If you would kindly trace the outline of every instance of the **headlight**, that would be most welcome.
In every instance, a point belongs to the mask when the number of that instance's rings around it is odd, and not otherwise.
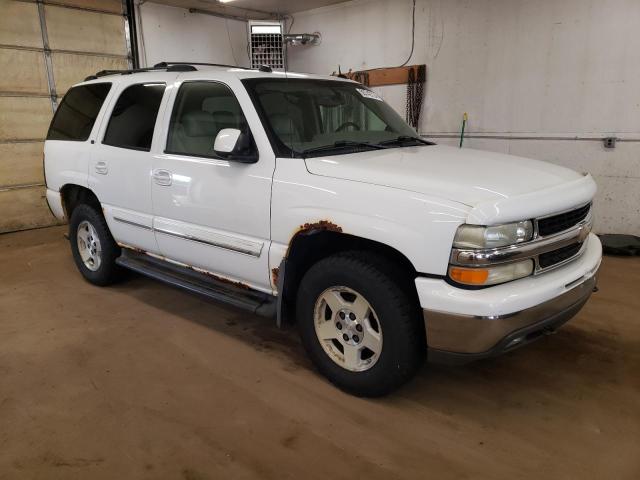
[[[454,238],[454,247],[459,248],[465,248],[480,249],[501,247],[521,243],[532,239],[533,233],[533,226],[531,221],[520,222],[489,227],[464,224],[459,227]]]
[[[482,268],[467,268],[455,266],[450,266],[449,271],[450,278],[456,282],[467,285],[482,286],[487,286],[502,283],[532,275],[534,266],[532,259],[528,260]]]

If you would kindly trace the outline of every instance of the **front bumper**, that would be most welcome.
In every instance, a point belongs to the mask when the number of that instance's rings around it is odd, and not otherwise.
[[[547,333],[551,333],[575,315],[587,301],[596,285],[596,276],[602,253],[601,245],[596,235],[590,234],[584,252],[578,259],[553,271],[481,290],[466,290],[450,285],[443,280],[428,278],[417,278],[416,284],[423,312],[430,360],[449,363],[462,363],[499,354],[526,344]]]

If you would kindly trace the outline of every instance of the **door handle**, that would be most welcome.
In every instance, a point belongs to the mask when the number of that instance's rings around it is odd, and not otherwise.
[[[156,184],[163,186],[170,186],[172,183],[172,173],[167,170],[162,169],[158,169],[153,171],[153,178]]]
[[[105,175],[108,173],[108,168],[107,163],[103,161],[100,161],[95,164],[95,169],[96,173],[100,174]]]

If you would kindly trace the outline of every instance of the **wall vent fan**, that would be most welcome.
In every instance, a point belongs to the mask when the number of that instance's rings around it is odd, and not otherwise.
[[[279,22],[249,21],[249,41],[251,68],[258,68],[261,66],[267,66],[273,69],[285,69],[285,59],[283,37],[283,25]]]

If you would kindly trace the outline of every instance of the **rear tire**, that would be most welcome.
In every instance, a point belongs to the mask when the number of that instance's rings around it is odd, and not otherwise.
[[[413,377],[423,362],[426,351],[424,325],[415,297],[409,289],[409,282],[398,275],[398,269],[384,257],[367,252],[345,252],[323,259],[311,267],[303,277],[297,296],[297,320],[302,341],[311,359],[321,373],[341,389],[358,396],[382,396],[399,387]]]
[[[121,255],[121,250],[113,238],[102,214],[93,207],[87,204],[81,204],[74,209],[70,219],[69,228],[69,239],[74,260],[78,269],[85,279],[91,283],[100,286],[107,286],[120,279],[122,270],[114,261]]]

